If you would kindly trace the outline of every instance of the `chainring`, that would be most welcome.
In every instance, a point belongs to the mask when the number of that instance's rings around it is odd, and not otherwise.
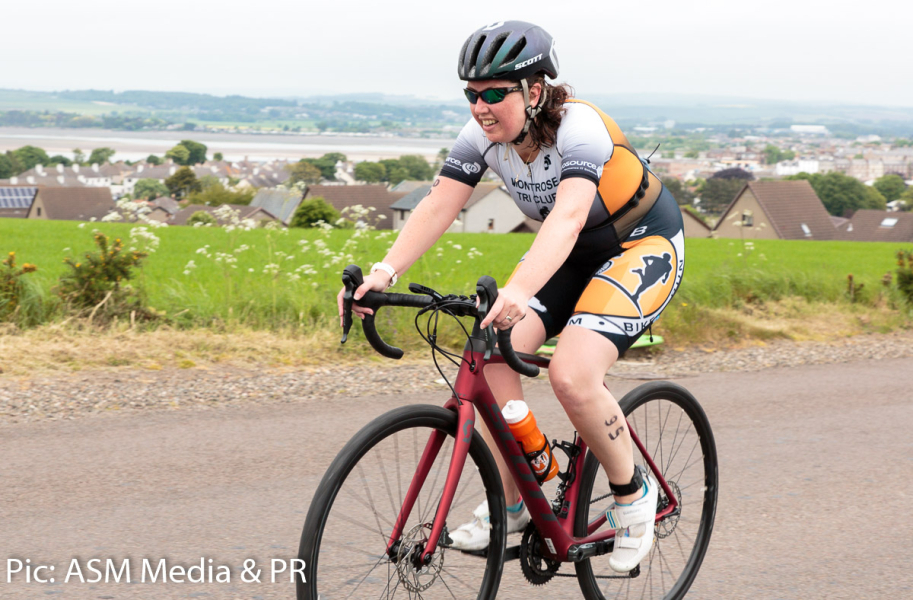
[[[543,557],[540,552],[541,538],[533,523],[529,522],[523,534],[520,546],[520,563],[523,574],[530,584],[538,586],[548,583],[555,575],[560,567],[560,562]]]

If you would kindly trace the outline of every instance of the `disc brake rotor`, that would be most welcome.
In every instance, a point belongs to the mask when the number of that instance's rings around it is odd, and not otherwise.
[[[666,481],[671,489],[678,503],[678,511],[675,515],[670,515],[658,522],[656,526],[656,532],[657,538],[662,539],[667,537],[675,531],[683,508],[682,503],[682,493],[677,483],[672,481]]]
[[[428,535],[431,529],[431,523],[417,525],[404,535],[400,542],[397,554],[396,566],[401,584],[411,592],[421,592],[427,590],[439,576],[443,567],[444,557],[444,551],[438,548],[431,556],[431,561],[428,565],[416,566],[428,543]]]

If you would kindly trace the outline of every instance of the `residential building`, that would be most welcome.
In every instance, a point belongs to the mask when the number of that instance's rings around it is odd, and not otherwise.
[[[751,181],[746,184],[726,209],[713,230],[714,234],[722,238],[817,240],[831,240],[836,238],[836,230],[825,208],[808,181]]]
[[[680,207],[682,215],[684,228],[684,234],[686,238],[706,238],[711,236],[711,227],[701,219],[688,210],[683,207]]]
[[[890,212],[867,209],[862,209],[855,212],[851,218],[837,228],[837,239],[849,241],[873,241],[907,243],[913,242],[913,212]]]
[[[38,191],[38,186],[18,185],[0,185],[0,218],[26,218],[36,195]]]
[[[99,220],[116,208],[109,187],[40,187],[30,208],[27,218],[36,219],[90,221]]]
[[[168,225],[186,225],[191,216],[198,212],[206,212],[216,217],[215,212],[224,206],[226,206],[238,211],[239,219],[244,220],[251,219],[259,224],[278,220],[273,214],[259,207],[240,205],[227,204],[218,206],[198,205],[190,205],[174,214]]]
[[[458,218],[459,223],[451,226],[449,232],[476,232],[507,233],[515,231],[524,224],[524,215],[517,208],[513,200],[499,182],[481,182],[476,186]],[[393,229],[401,229],[411,213],[431,188],[430,184],[418,188],[406,195],[392,207],[394,212]]]
[[[379,229],[389,229],[393,228],[394,212],[391,207],[395,202],[403,197],[405,193],[388,191],[384,184],[367,184],[365,185],[313,185],[308,188],[304,196],[304,200],[320,197],[324,198],[334,209],[341,212],[346,208],[358,205],[366,208],[372,207],[376,210],[371,214],[375,222],[369,223]]]
[[[275,216],[285,224],[288,225],[302,201],[303,197],[303,193],[297,189],[279,188],[259,189],[249,205],[263,208]]]

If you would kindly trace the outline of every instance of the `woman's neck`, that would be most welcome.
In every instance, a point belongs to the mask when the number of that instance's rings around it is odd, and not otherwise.
[[[527,164],[531,163],[537,156],[539,149],[538,145],[533,144],[531,140],[528,140],[521,145],[515,146],[515,150],[520,158]]]

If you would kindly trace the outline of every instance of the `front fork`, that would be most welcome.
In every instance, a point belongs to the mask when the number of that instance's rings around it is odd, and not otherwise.
[[[475,409],[471,403],[459,401],[453,397],[445,404],[445,408],[456,411],[458,416],[458,425],[454,441],[454,445],[441,499],[437,508],[429,537],[430,541],[423,550],[420,561],[423,564],[429,564],[440,539],[464,466],[472,438],[475,420]],[[387,545],[387,553],[392,559],[395,554],[406,523],[433,464],[442,446],[447,434],[439,430],[434,430],[430,436],[411,482]]]

